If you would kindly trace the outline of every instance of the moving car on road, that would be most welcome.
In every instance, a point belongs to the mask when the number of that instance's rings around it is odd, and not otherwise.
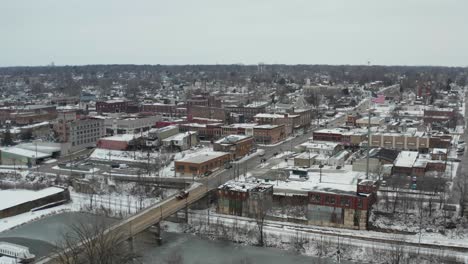
[[[186,199],[189,195],[189,192],[185,190],[184,190],[180,192],[176,197],[178,200]]]

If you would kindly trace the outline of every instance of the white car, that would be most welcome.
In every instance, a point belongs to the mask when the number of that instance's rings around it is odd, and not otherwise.
[[[126,164],[119,164],[119,168],[122,169],[127,169],[130,167]]]

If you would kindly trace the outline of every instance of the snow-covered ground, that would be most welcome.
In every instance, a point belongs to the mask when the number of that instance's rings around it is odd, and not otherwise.
[[[353,230],[314,226],[266,220],[264,228],[265,238],[265,244],[268,246],[297,251],[302,254],[346,259],[363,263],[392,263],[390,259],[397,249],[405,254],[411,254],[413,258],[420,258],[415,263],[443,263],[449,257],[463,262],[467,257],[466,253],[458,251],[433,248],[417,245],[431,244],[452,247],[451,246],[468,248],[468,240],[462,237],[456,238],[448,237],[438,234],[422,234],[420,239],[418,235],[408,235],[359,230]],[[212,211],[208,214],[207,210],[191,211],[189,223],[187,226],[179,226],[172,224],[163,225],[172,231],[193,233],[213,239],[228,239],[239,243],[255,245],[258,241],[258,225],[255,219],[228,215],[217,214]],[[340,253],[336,250],[340,247]]]
[[[64,168],[57,166],[55,166],[51,169],[62,171],[68,171],[84,173],[95,173],[99,171],[99,169],[97,168],[92,168],[88,170],[84,170],[73,168]]]

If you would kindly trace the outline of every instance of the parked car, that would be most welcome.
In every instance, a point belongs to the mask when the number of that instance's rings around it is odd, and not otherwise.
[[[119,168],[120,165],[118,164],[111,164],[111,168]]]
[[[205,177],[208,176],[212,174],[212,171],[206,171],[204,174]]]
[[[119,168],[122,169],[126,169],[130,167],[126,164],[119,164]]]
[[[233,167],[231,163],[227,162],[229,163],[225,163],[224,166],[225,169],[229,169]]]
[[[189,192],[184,190],[180,192],[176,197],[178,200],[186,199],[189,195]]]
[[[257,154],[261,157],[263,157],[265,153],[265,150],[261,149],[259,149],[258,152],[260,154]]]

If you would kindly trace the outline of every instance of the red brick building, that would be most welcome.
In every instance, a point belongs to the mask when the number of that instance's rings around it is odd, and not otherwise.
[[[363,230],[367,229],[368,220],[369,216],[369,212],[372,206],[376,202],[377,196],[377,186],[375,181],[367,180],[358,181],[356,193],[333,193],[317,191],[308,192],[308,199],[309,203],[308,223],[314,225],[329,226]]]
[[[254,127],[253,131],[254,139],[257,144],[275,144],[285,139],[286,137],[285,125],[259,125]]]
[[[321,129],[323,130],[318,130],[313,132],[313,140],[316,141],[323,141],[338,142],[342,142],[343,140],[343,132],[345,132],[345,131],[338,129]]]
[[[181,175],[186,176],[200,176],[210,171],[213,171],[224,166],[224,164],[230,161],[230,153],[211,151],[213,152],[208,152],[200,153],[199,155],[186,157],[175,161],[175,172]]]
[[[102,101],[96,102],[96,111],[99,113],[136,113],[140,110],[138,105],[134,102],[126,100],[110,100],[106,101]]]
[[[253,145],[254,140],[252,136],[234,135],[229,135],[213,143],[213,151],[229,152],[231,155],[231,159],[235,160],[239,159],[250,153]]]
[[[185,105],[173,104],[169,104],[156,103],[152,104],[146,104],[142,105],[142,111],[145,112],[149,112],[159,114],[164,116],[173,117],[177,117],[186,116],[187,114],[187,109]]]

